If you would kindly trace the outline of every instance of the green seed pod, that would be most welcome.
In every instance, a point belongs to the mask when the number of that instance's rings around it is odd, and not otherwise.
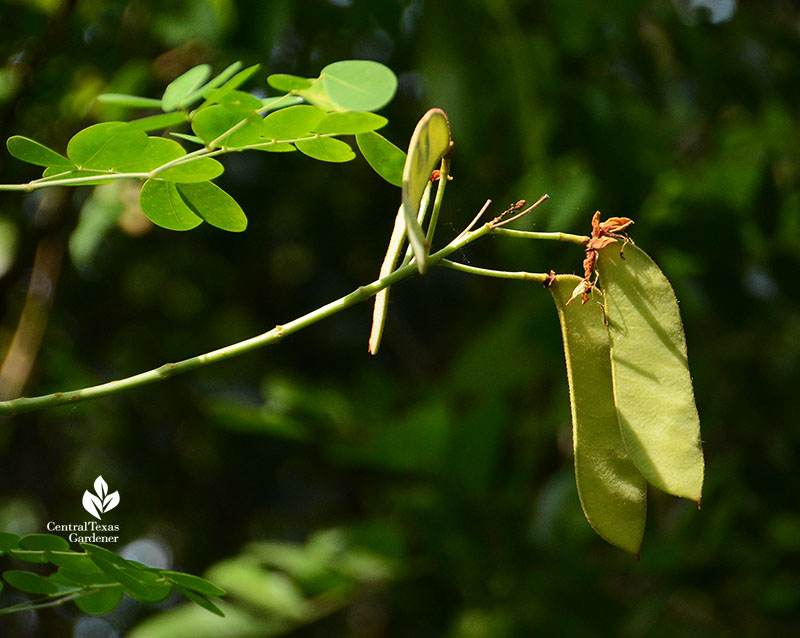
[[[700,502],[704,472],[698,415],[695,404],[687,357],[685,339],[676,298],[669,282],[655,263],[632,243],[627,245],[621,259],[618,243],[601,249],[597,264],[609,325],[615,399],[623,438],[637,468],[651,484],[665,492]]]
[[[630,458],[621,436],[613,392],[609,338],[600,304],[595,302],[566,304],[581,279],[573,275],[558,275],[549,287],[555,301],[561,326],[567,367],[573,429],[574,460],[577,488],[585,516],[595,531],[607,542],[638,556],[644,531],[646,514],[646,482]]]

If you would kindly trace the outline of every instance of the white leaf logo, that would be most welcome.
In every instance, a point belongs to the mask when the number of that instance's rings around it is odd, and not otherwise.
[[[94,482],[95,495],[87,490],[84,493],[82,501],[83,506],[86,511],[99,520],[101,519],[101,514],[111,510],[119,504],[120,500],[118,491],[108,494],[108,486],[102,476],[98,476]]]

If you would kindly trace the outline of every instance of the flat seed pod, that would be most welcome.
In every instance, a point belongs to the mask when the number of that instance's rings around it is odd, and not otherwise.
[[[437,167],[442,157],[449,151],[451,138],[449,124],[445,114],[441,109],[435,108],[429,110],[418,123],[411,137],[402,178],[402,198],[407,234],[415,256],[419,272],[422,274],[426,271],[428,246],[425,236],[417,219],[421,198],[430,179],[433,169]]]
[[[603,311],[599,303],[565,305],[581,279],[573,275],[558,275],[549,287],[555,301],[561,326],[567,369],[573,430],[574,459],[577,488],[584,513],[591,526],[605,541],[638,556],[644,531],[646,515],[646,481],[633,463],[621,437],[613,393],[609,336],[603,321]]]
[[[684,334],[676,298],[669,282],[654,262],[633,244],[624,248],[625,259],[620,259],[618,243],[602,249],[597,263],[609,324],[615,396],[623,438],[635,464],[649,482],[665,492],[700,502],[704,472],[699,423],[688,364]]]

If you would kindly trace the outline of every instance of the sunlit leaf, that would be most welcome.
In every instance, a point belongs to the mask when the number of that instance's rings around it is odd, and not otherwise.
[[[200,97],[206,99],[204,105],[208,103],[208,97],[218,91],[224,92],[235,89],[246,81],[261,65],[255,65],[240,71],[242,63],[238,61],[228,66],[225,70],[191,93],[185,98],[185,102],[190,104]]]
[[[210,66],[206,64],[202,64],[194,67],[178,77],[167,86],[161,100],[161,108],[165,111],[172,111],[182,105],[182,102],[204,83],[210,76],[212,71]]]
[[[214,142],[215,146],[229,147],[233,148],[261,142],[262,118],[257,114],[222,105],[214,105],[198,112],[192,122],[192,130],[207,144]],[[237,130],[227,135],[223,135],[237,125]]]
[[[137,130],[123,122],[106,122],[91,126],[81,131],[71,138],[67,146],[67,155],[73,162],[81,168],[92,169],[112,169],[135,160],[148,144],[148,137],[143,131]]]
[[[58,587],[52,582],[47,579],[32,572],[20,570],[8,570],[3,572],[2,576],[5,581],[16,588],[27,593],[42,595],[54,594],[58,591]]]
[[[98,615],[102,615],[110,612],[118,606],[122,598],[123,590],[121,586],[117,585],[111,585],[102,588],[95,592],[78,597],[74,601],[77,607],[82,611],[89,614]]]
[[[578,492],[583,510],[589,523],[604,540],[635,555],[639,553],[646,520],[646,481],[631,460],[621,436],[614,398],[610,357],[610,341],[604,321],[603,310],[599,303],[565,305],[574,289],[583,280],[573,275],[558,275],[549,287],[554,299],[560,320],[566,360],[573,430],[574,465]]]
[[[624,261],[619,254],[619,243],[601,250],[597,265],[604,294],[611,341],[614,390],[623,438],[632,458],[639,470],[651,484],[668,493],[697,501],[701,498],[704,470],[699,421],[694,399],[683,328],[676,298],[669,282],[654,262],[642,251],[630,244],[624,248]]]
[[[177,190],[187,207],[196,215],[215,227],[232,232],[240,232],[245,230],[247,226],[247,219],[243,211],[237,202],[223,190],[211,182],[203,182],[192,184],[177,184]]]
[[[189,120],[186,112],[173,112],[155,115],[134,120],[127,122],[132,129],[148,132],[149,131],[158,130],[184,123]]]
[[[267,81],[269,85],[279,91],[290,92],[290,91],[306,89],[310,87],[312,82],[310,79],[294,75],[286,74],[273,74],[267,77]]]
[[[224,166],[219,162],[212,158],[205,157],[194,159],[168,168],[156,174],[159,179],[163,179],[168,181],[184,183],[193,183],[207,181],[216,178],[224,172]]]
[[[190,209],[178,192],[174,183],[157,180],[147,180],[142,187],[139,197],[139,203],[143,212],[154,224],[170,230],[181,231],[190,230],[201,224],[203,220]]]
[[[397,86],[397,80],[393,72],[387,67],[377,62],[364,60],[338,61],[325,67],[320,74],[325,91],[331,99],[341,110],[358,111],[375,111],[386,105],[394,96]]]
[[[299,151],[312,158],[323,161],[336,163],[349,161],[355,158],[355,154],[350,146],[343,141],[331,138],[321,137],[297,141],[295,145]]]
[[[369,112],[335,112],[327,114],[315,127],[313,131],[322,134],[347,135],[371,132],[384,126],[389,121],[382,116]]]
[[[261,135],[265,138],[279,140],[293,140],[309,134],[313,129],[325,116],[325,112],[313,106],[307,105],[298,105],[276,111],[268,115],[263,121]]]
[[[248,113],[259,109],[263,106],[260,99],[246,92],[235,90],[230,90],[221,95],[216,96],[216,102],[223,106],[236,110]]]
[[[129,164],[121,164],[115,167],[117,171],[130,173],[141,172],[148,172],[182,156],[186,154],[185,149],[178,143],[172,140],[160,137],[151,136],[148,139],[146,147]]]
[[[113,93],[99,94],[97,100],[102,103],[135,108],[161,108],[163,102],[158,99],[122,94]]]
[[[181,133],[174,132],[170,132],[171,136],[186,140],[190,142],[195,143],[201,145],[205,145],[202,139],[194,135],[185,134]]]
[[[369,132],[356,135],[356,142],[363,156],[376,173],[388,182],[398,187],[402,186],[402,177],[406,156],[403,151],[378,133]]]
[[[53,166],[67,169],[74,166],[73,162],[55,151],[31,139],[21,136],[13,136],[8,139],[6,144],[9,152],[13,157],[31,164],[47,167]]]

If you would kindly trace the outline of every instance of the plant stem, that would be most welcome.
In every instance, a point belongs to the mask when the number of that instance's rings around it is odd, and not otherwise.
[[[440,168],[440,175],[431,215],[431,219],[429,223],[426,235],[426,240],[430,246],[432,243],[443,199],[446,186],[449,179],[449,174],[450,160],[448,156],[442,158]]]
[[[338,299],[283,325],[279,325],[260,335],[210,352],[173,363],[168,363],[154,369],[129,377],[86,388],[28,398],[24,397],[0,402],[0,415],[12,415],[44,408],[67,405],[111,395],[166,379],[220,361],[227,359],[279,342],[285,337],[369,298],[381,290],[406,279],[418,272],[416,262],[412,262]],[[487,224],[458,238],[428,258],[430,264],[435,265],[452,253],[491,232],[491,225]]]
[[[557,232],[542,232],[524,231],[501,228],[494,228],[491,234],[527,239],[552,240],[573,243],[583,246],[590,239],[586,236]]]
[[[542,273],[534,273],[522,271],[507,271],[488,269],[473,266],[451,261],[446,259],[442,259],[440,264],[445,267],[470,274],[496,278],[527,281],[531,281],[543,283],[548,279],[549,275]]]

